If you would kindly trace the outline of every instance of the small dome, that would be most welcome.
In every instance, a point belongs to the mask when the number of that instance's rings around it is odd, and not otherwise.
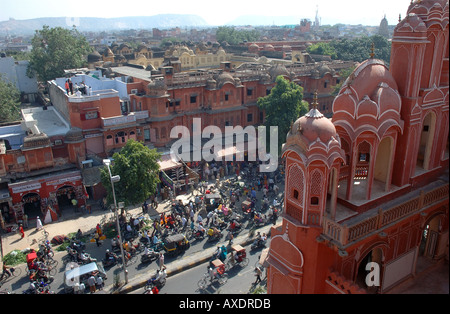
[[[268,71],[273,81],[280,75],[289,77],[289,72],[284,65],[277,64],[273,66],[268,70]]]
[[[292,127],[291,135],[298,136],[300,135],[308,140],[309,144],[319,139],[321,142],[326,143],[337,138],[337,134],[336,129],[332,121],[321,114],[316,108],[312,108],[307,114],[301,117],[295,121]]]
[[[147,87],[151,90],[166,90],[167,88],[165,81],[163,78],[158,78],[160,79],[156,79],[148,84]]]
[[[90,53],[87,57],[89,63],[91,63],[98,62],[102,60],[102,57],[98,51],[93,51],[95,52]]]
[[[77,127],[73,127],[66,133],[65,138],[65,142],[67,143],[78,142],[83,140],[84,139],[83,134],[81,129]]]
[[[41,147],[46,147],[51,145],[50,139],[45,133],[41,133],[39,134],[31,134],[25,137],[24,140],[22,149],[31,149]]]
[[[328,73],[332,75],[334,75],[335,71],[328,66],[327,64],[323,63],[318,67],[317,71],[318,70],[320,77],[322,77]]]
[[[228,72],[224,72],[217,76],[216,80],[217,82],[217,86],[220,88],[227,83],[231,83],[231,84],[235,85],[235,80],[232,75]]]

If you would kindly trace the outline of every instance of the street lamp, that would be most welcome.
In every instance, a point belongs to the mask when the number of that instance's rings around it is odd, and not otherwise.
[[[114,185],[115,182],[119,182],[120,180],[120,176],[118,175],[112,176],[111,170],[110,168],[111,160],[109,159],[103,159],[103,163],[108,169],[110,179],[112,188],[112,192],[113,196],[116,222],[118,232],[119,242],[122,257],[124,274],[125,280],[125,284],[129,283],[128,282],[128,272],[126,268],[126,261],[123,248],[119,222],[118,211],[115,192]]]

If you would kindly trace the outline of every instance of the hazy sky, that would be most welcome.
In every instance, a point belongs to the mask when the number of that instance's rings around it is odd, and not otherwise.
[[[287,16],[296,16],[299,20],[303,18],[314,20],[317,7],[322,24],[334,24],[338,23],[351,24],[378,25],[385,14],[390,25],[396,25],[400,13],[403,18],[411,0],[378,0],[374,1],[362,0],[285,0],[281,1],[265,0],[227,0],[223,1],[203,0],[188,1],[184,0],[166,0],[158,1],[144,0],[122,1],[88,0],[63,1],[59,0],[0,0],[0,22],[13,18],[20,20],[41,17],[110,17],[133,16],[149,16],[159,14],[196,14],[204,18],[206,22],[212,25],[222,25],[242,15]]]

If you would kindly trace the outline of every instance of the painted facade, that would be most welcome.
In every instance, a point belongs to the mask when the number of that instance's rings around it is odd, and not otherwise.
[[[286,166],[286,184],[282,223],[271,228],[272,239],[268,256],[268,293],[318,293],[327,294],[384,293],[438,261],[448,257],[449,228],[448,159],[448,124],[449,96],[448,69],[449,1],[412,1],[404,19],[399,22],[393,33],[390,69],[374,56],[360,64],[347,79],[333,103],[333,118],[328,120],[320,112],[320,100],[309,113],[294,123],[282,148]]]

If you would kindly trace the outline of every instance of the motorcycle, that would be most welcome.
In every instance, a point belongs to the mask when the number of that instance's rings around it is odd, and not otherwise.
[[[242,227],[242,225],[236,221],[234,221],[228,226],[227,230],[231,231],[233,235],[239,233],[241,231]]]
[[[151,263],[153,261],[158,259],[159,258],[159,254],[156,252],[152,250],[148,250],[150,251],[146,254],[143,254],[141,257],[141,263],[145,264],[146,263]]]
[[[208,231],[207,235],[208,237],[207,241],[210,242],[214,241],[219,240],[221,239],[223,235],[220,231],[216,232],[214,232],[214,229],[210,228]]]
[[[106,268],[111,267],[115,265],[120,262],[119,259],[119,258],[116,254],[112,253],[108,258],[106,256],[102,261],[103,267]]]
[[[204,230],[202,233],[200,230],[196,230],[196,232],[195,230],[192,236],[197,240],[201,240],[204,239],[205,235],[205,234]]]
[[[258,213],[258,214],[254,216],[253,221],[254,225],[257,227],[264,226],[267,222],[268,221],[265,215]]]
[[[81,252],[85,250],[86,248],[85,243],[81,242],[81,241],[74,238],[70,241],[70,243],[69,247],[78,252]]]
[[[222,230],[226,228],[227,227],[227,223],[222,219],[217,216],[215,216],[214,215],[212,224],[216,227]]]
[[[88,264],[93,262],[97,262],[97,259],[91,257],[90,254],[83,252],[78,255],[78,263],[79,265],[83,265]]]
[[[266,241],[268,240],[262,239],[256,239],[252,244],[251,246],[251,250],[255,250],[266,246]]]
[[[155,285],[158,289],[159,290],[165,285],[166,281],[167,273],[165,268],[162,269],[164,270],[158,270],[155,276],[149,279],[145,287],[145,291],[151,291]]]

